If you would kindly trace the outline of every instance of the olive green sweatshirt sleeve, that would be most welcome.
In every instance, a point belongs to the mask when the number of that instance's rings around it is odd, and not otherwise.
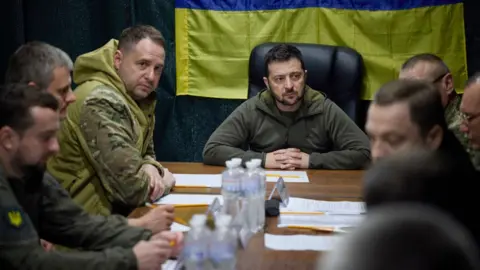
[[[256,152],[249,150],[245,150],[248,146],[249,136],[250,138],[249,121],[248,123],[249,100],[243,103],[227,117],[225,121],[212,133],[204,148],[203,155],[203,160],[205,164],[223,166],[228,159],[235,158],[242,158],[243,162],[256,158],[264,160],[265,158],[265,153]]]
[[[326,153],[310,153],[309,168],[314,169],[361,169],[368,165],[370,158],[370,154],[369,141],[365,133],[334,103],[326,98],[324,114],[326,118],[325,125],[325,129],[333,144],[333,150]]]
[[[2,270],[15,269],[36,269],[41,270],[65,268],[73,270],[95,269],[102,270],[137,269],[137,261],[132,250],[132,245],[137,241],[148,238],[149,234],[139,229],[130,229],[122,222],[100,218],[92,219],[70,200],[65,191],[59,186],[55,186],[51,179],[44,183],[44,187],[41,192],[46,203],[35,207],[39,210],[38,215],[40,221],[38,234],[31,220],[17,200],[11,189],[0,181],[0,210],[2,216],[0,220],[0,265]],[[45,252],[39,242],[40,237],[49,241],[73,247],[82,247],[98,250],[104,247],[110,247],[101,251],[81,252]]]
[[[106,216],[108,217],[90,215],[73,202],[65,190],[49,174],[45,174],[44,181],[44,187],[42,203],[42,217],[39,229],[42,238],[48,241],[65,246],[73,248],[80,247],[90,250],[98,250],[116,246],[128,248],[132,247],[141,240],[147,240],[151,237],[151,232],[142,228],[134,227],[129,226],[126,218],[116,215]]]

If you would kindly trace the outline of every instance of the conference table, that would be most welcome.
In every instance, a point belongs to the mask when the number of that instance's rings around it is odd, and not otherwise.
[[[361,186],[363,171],[331,170],[306,170],[309,178],[309,183],[286,183],[290,196],[309,199],[335,201],[361,201]],[[310,251],[284,251],[270,250],[264,246],[264,233],[258,233],[251,238],[246,249],[240,249],[237,254],[237,269],[314,269],[319,258],[321,258],[322,252]],[[215,166],[209,166],[198,163],[168,163],[166,162],[161,164],[173,173],[184,174],[214,174],[221,173],[225,167]],[[277,217],[268,217],[266,221],[265,233],[280,235],[304,234],[311,235],[318,235],[323,233],[304,229],[277,228]],[[193,215],[199,213],[205,213],[208,207],[192,207],[190,208],[179,208],[175,210],[175,216],[180,219],[188,222]],[[176,188],[171,192],[186,194],[220,194],[220,188]],[[147,207],[142,207],[134,210],[129,217],[139,217],[151,210]],[[267,196],[274,186],[273,182],[267,182]]]

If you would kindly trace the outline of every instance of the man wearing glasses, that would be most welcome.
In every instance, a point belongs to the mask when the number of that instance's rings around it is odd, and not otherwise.
[[[480,145],[480,73],[476,72],[467,82],[465,88],[465,92],[461,101],[460,110],[464,117],[463,123],[461,125],[460,130],[464,133],[468,140],[471,146],[475,153],[479,153]],[[477,154],[472,162],[476,164],[480,163],[480,154]],[[479,167],[476,168],[479,170]]]
[[[405,61],[401,68],[399,75],[400,79],[404,78],[425,80],[434,84],[440,92],[443,106],[445,110],[445,116],[448,127],[455,135],[469,154],[473,163],[477,170],[480,170],[480,164],[478,150],[474,149],[465,133],[460,130],[460,125],[462,124],[464,117],[460,110],[461,96],[457,94],[455,90],[453,77],[448,67],[441,58],[433,54],[426,53],[416,55]]]

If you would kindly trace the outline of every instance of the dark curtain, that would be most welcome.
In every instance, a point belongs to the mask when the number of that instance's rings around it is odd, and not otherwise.
[[[161,31],[165,37],[167,54],[165,71],[162,77],[158,91],[157,120],[155,132],[155,146],[158,159],[162,161],[202,161],[202,152],[204,144],[213,131],[242,101],[238,100],[209,99],[184,96],[180,97],[175,97],[175,57],[174,0],[22,0],[8,0],[0,2],[0,31],[3,37],[3,45],[0,54],[0,74],[5,74],[8,58],[18,46],[27,41],[38,40],[44,41],[63,49],[74,59],[81,54],[95,49],[101,46],[110,39],[118,37],[122,29],[134,24],[151,24]],[[0,81],[4,82],[2,75]]]
[[[174,0],[5,0],[0,3],[0,29],[3,39],[0,55],[0,74],[4,74],[9,56],[20,45],[26,41],[41,40],[62,48],[74,59],[81,54],[101,46],[111,38],[118,37],[122,29],[128,26],[141,23],[150,24],[158,28],[164,35],[167,41],[166,49],[167,51],[166,68],[158,90],[157,121],[155,132],[155,144],[158,159],[162,161],[201,161],[203,146],[212,132],[242,101],[191,97],[187,96],[175,97],[175,56],[174,19]],[[480,36],[479,23],[476,19],[479,9],[478,1],[466,0],[465,17],[469,74],[480,69]],[[363,103],[364,114],[368,105],[368,100]],[[1,83],[4,76],[0,76]]]

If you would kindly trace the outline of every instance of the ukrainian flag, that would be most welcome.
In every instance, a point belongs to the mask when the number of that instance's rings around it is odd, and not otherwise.
[[[451,69],[459,91],[467,77],[463,4],[461,0],[176,0],[175,18],[176,40],[177,94],[214,98],[243,99],[247,98],[248,76],[248,60],[252,47],[265,42],[288,42],[313,43],[352,47],[362,54],[365,64],[364,90],[362,94],[363,99],[371,99],[375,91],[384,83],[397,77],[399,68],[406,59],[415,54],[428,52],[437,54],[444,59]]]

